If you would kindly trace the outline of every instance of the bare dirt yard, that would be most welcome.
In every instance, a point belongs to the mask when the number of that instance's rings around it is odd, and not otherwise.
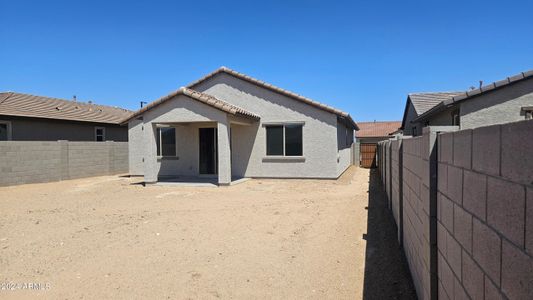
[[[357,299],[378,297],[375,291],[364,291],[365,277],[382,281],[378,289],[386,289],[389,275],[375,273],[387,269],[366,270],[369,171],[352,167],[339,180],[251,180],[234,186],[217,188],[202,187],[144,186],[135,184],[140,179],[111,176],[0,188],[0,285],[0,298],[87,299],[132,299],[136,298],[167,299]],[[409,282],[392,278],[390,287],[396,289],[403,285],[409,287]],[[405,298],[406,292],[400,292],[399,298]]]

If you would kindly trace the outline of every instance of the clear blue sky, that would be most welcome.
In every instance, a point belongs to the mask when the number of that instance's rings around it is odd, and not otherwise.
[[[358,121],[401,119],[408,92],[464,90],[480,81],[490,82],[533,68],[533,1],[346,1],[182,1],[48,1],[0,0],[0,91],[9,90],[70,99],[75,94],[82,100],[137,109],[141,100],[151,101],[189,83],[222,65],[347,111]]]

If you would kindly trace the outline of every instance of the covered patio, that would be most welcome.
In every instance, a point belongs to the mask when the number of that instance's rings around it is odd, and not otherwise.
[[[146,183],[187,183],[229,185],[234,181],[242,178],[244,174],[238,164],[232,168],[232,160],[237,158],[231,154],[233,149],[239,154],[249,148],[247,144],[252,143],[257,131],[259,116],[205,94],[183,88],[171,97],[172,101],[161,100],[154,102],[158,105],[146,111],[143,117],[145,146],[144,177]],[[235,139],[232,135],[239,135]]]

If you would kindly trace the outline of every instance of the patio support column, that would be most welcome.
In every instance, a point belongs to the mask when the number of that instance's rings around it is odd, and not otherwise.
[[[229,129],[230,124],[226,116],[224,120],[217,123],[217,131],[218,143],[217,147],[218,153],[218,181],[219,185],[229,185],[231,182],[231,157]]]
[[[145,144],[144,145],[143,157],[144,177],[144,183],[153,183],[157,182],[158,177],[157,170],[156,144],[155,133],[155,128],[152,123],[144,123],[143,126],[143,132]]]

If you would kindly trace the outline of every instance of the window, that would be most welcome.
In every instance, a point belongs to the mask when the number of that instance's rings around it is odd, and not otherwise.
[[[267,144],[267,156],[303,156],[302,130],[303,126],[299,124],[286,124],[284,125],[278,125],[266,126]]]
[[[533,106],[528,106],[530,107],[522,107],[521,109],[524,113],[525,118],[526,120],[530,120],[533,119]]]
[[[345,133],[346,139],[346,146],[351,146],[351,145],[353,142],[353,132],[350,128],[346,127],[345,129],[346,129]]]
[[[4,141],[11,140],[11,123],[7,121],[0,121],[0,141]]]
[[[157,156],[165,157],[173,157],[177,156],[176,147],[176,135],[175,128],[166,127],[164,128],[157,128],[156,137],[157,152]]]
[[[105,141],[105,128],[103,127],[95,127],[95,141],[100,142]]]
[[[417,136],[417,128],[415,125],[412,129],[412,136]]]
[[[456,110],[452,112],[452,125],[456,126],[460,126],[460,117],[459,110]]]

